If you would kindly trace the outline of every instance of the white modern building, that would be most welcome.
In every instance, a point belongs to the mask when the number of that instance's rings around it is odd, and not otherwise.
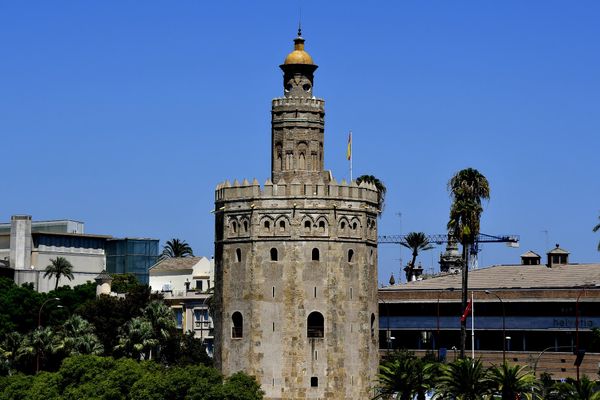
[[[174,310],[179,328],[184,332],[193,332],[194,336],[203,340],[209,354],[212,355],[214,326],[212,318],[209,314],[209,307],[207,303],[212,295],[212,290],[214,282],[214,260],[203,257],[186,257],[182,258],[166,258],[161,260],[149,269],[149,280],[152,291],[163,294],[164,298]]]

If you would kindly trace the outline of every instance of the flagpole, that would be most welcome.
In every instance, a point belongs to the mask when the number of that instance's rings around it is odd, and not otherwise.
[[[471,297],[471,305],[472,303],[471,310],[471,322],[472,322],[471,327],[471,331],[472,339],[471,337],[472,353],[472,359],[474,363],[475,357],[475,340],[474,319],[474,293],[472,290]]]

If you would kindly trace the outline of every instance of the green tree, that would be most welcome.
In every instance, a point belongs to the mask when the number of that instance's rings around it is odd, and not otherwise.
[[[141,360],[152,359],[152,351],[159,343],[154,334],[152,323],[147,319],[143,317],[134,317],[124,327],[120,329],[120,333],[118,343],[114,349],[121,354]]]
[[[412,254],[412,258],[411,260],[405,269],[406,273],[407,281],[410,281],[414,271],[416,259],[419,253],[420,252],[429,250],[434,247],[429,241],[425,233],[421,232],[411,232],[405,236],[405,241],[400,243],[403,246],[411,250]]]
[[[19,360],[19,351],[21,348],[23,341],[23,335],[17,332],[9,332],[0,345],[0,375],[9,375],[13,373],[17,367],[17,364]]]
[[[29,361],[30,366],[31,365],[35,364],[35,370],[36,372],[44,368],[45,365],[51,363],[51,357],[63,350],[63,344],[61,339],[51,327],[40,327],[27,334],[21,343],[21,347],[19,349],[17,358]]]
[[[127,293],[133,289],[136,286],[140,285],[137,279],[133,273],[125,273],[123,274],[113,274],[112,276],[113,280],[111,284],[111,290],[116,293]]]
[[[102,344],[95,334],[93,325],[78,315],[73,315],[62,325],[62,337],[64,350],[67,355],[91,354],[98,355],[102,355],[104,350]]]
[[[167,241],[162,251],[161,258],[169,258],[192,257],[193,255],[193,251],[189,244],[184,241],[175,238]]]
[[[56,278],[56,281],[54,290],[57,290],[59,281],[61,277],[65,277],[69,280],[74,279],[73,271],[73,267],[71,263],[65,258],[60,256],[50,260],[51,264],[46,267],[44,277],[45,278],[48,276]]]
[[[530,396],[537,388],[535,377],[532,373],[528,371],[527,367],[516,365],[512,366],[504,362],[502,365],[493,367],[489,369],[489,377],[494,391],[501,396],[502,400],[513,400],[519,396]]]
[[[462,259],[463,263],[462,274],[462,307],[463,311],[467,307],[468,295],[468,254],[469,248],[474,242],[479,233],[480,227],[480,220],[483,209],[481,202],[490,198],[490,188],[487,179],[478,170],[471,168],[467,168],[456,173],[450,180],[448,184],[448,188],[452,201],[449,220],[447,226],[450,235],[457,239],[462,244]],[[460,354],[461,358],[465,358],[466,334],[466,319],[461,321],[461,331]]]
[[[356,178],[356,182],[359,186],[363,182],[368,183],[374,185],[377,190],[378,196],[378,207],[380,214],[383,212],[385,203],[385,197],[387,189],[383,182],[374,176],[372,175],[362,175]]]
[[[162,301],[158,300],[154,300],[149,303],[144,310],[142,315],[149,321],[152,327],[153,336],[156,341],[155,352],[157,360],[161,355],[161,348],[170,341],[169,340],[177,334],[176,329],[177,323],[172,309]]]
[[[581,377],[579,382],[569,377],[566,382],[556,384],[556,387],[560,400],[600,400],[600,388],[597,383],[591,380],[585,375]]]
[[[437,388],[438,393],[444,398],[448,398],[458,400],[477,400],[484,399],[489,392],[491,384],[480,360],[473,360],[469,358],[462,358],[444,366]]]
[[[384,399],[397,394],[399,399],[404,400],[412,399],[416,395],[418,400],[424,400],[426,392],[433,387],[436,381],[439,371],[437,363],[428,363],[416,356],[414,353],[406,351],[400,351],[395,353],[380,365],[380,372],[378,376],[377,395],[374,399]]]

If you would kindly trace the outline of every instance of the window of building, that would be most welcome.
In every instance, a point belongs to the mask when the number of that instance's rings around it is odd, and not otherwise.
[[[350,264],[353,260],[354,253],[353,249],[349,249],[348,252],[348,254],[347,259]]]
[[[210,281],[211,280],[207,279],[207,290],[210,289]]]
[[[356,230],[358,226],[357,223],[358,222],[354,222],[352,225],[352,229],[355,230]]]
[[[271,248],[270,253],[270,257],[271,261],[278,261],[278,252],[276,248]]]
[[[232,338],[243,338],[243,317],[241,313],[237,311],[233,313],[232,318]]]
[[[320,257],[319,250],[318,248],[313,248],[312,251],[312,261],[319,261]]]
[[[312,338],[324,338],[324,318],[322,314],[316,311],[311,313],[310,313],[307,319],[307,337]]]
[[[241,258],[242,252],[241,254],[241,249],[237,248],[236,251],[236,262],[241,262]]]
[[[311,387],[318,387],[318,377],[311,377],[310,379]]]
[[[196,280],[196,290],[202,291],[203,289],[203,281],[201,280]]]
[[[233,221],[231,225],[231,228],[233,233],[237,233],[237,222],[235,221]]]
[[[280,231],[285,231],[285,229],[286,225],[284,220],[281,220],[279,223],[279,227]]]
[[[321,220],[323,221],[319,221],[318,227],[319,225],[319,231],[322,233],[326,232],[325,231],[325,221]]]
[[[343,231],[346,227],[346,222],[344,221],[342,221],[340,225],[340,227]]]
[[[181,308],[175,308],[174,310],[176,322],[176,325],[177,329],[182,329],[183,327],[183,309]]]
[[[248,232],[248,221],[244,221],[243,224],[245,234],[246,233]]]
[[[263,225],[265,230],[268,232],[270,231],[271,225],[269,220],[265,220]]]

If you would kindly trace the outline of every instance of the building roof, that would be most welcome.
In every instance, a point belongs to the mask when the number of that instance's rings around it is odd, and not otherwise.
[[[477,290],[494,289],[534,289],[557,288],[578,288],[600,284],[600,263],[594,264],[569,264],[557,266],[550,268],[544,265],[501,265],[475,270],[469,272],[469,289]],[[411,282],[404,284],[399,284],[379,289],[383,291],[422,290],[441,290],[449,288],[461,289],[461,274],[449,274],[438,276],[420,281]]]
[[[520,256],[521,257],[525,258],[529,258],[534,257],[540,258],[542,257],[538,254],[530,250]]]
[[[560,248],[558,244],[556,244],[556,247],[548,252],[547,254],[570,254],[569,252],[561,248]]]
[[[189,270],[191,271],[196,264],[203,258],[201,257],[179,257],[177,258],[165,258],[159,261],[150,268],[150,272],[176,271]]]

